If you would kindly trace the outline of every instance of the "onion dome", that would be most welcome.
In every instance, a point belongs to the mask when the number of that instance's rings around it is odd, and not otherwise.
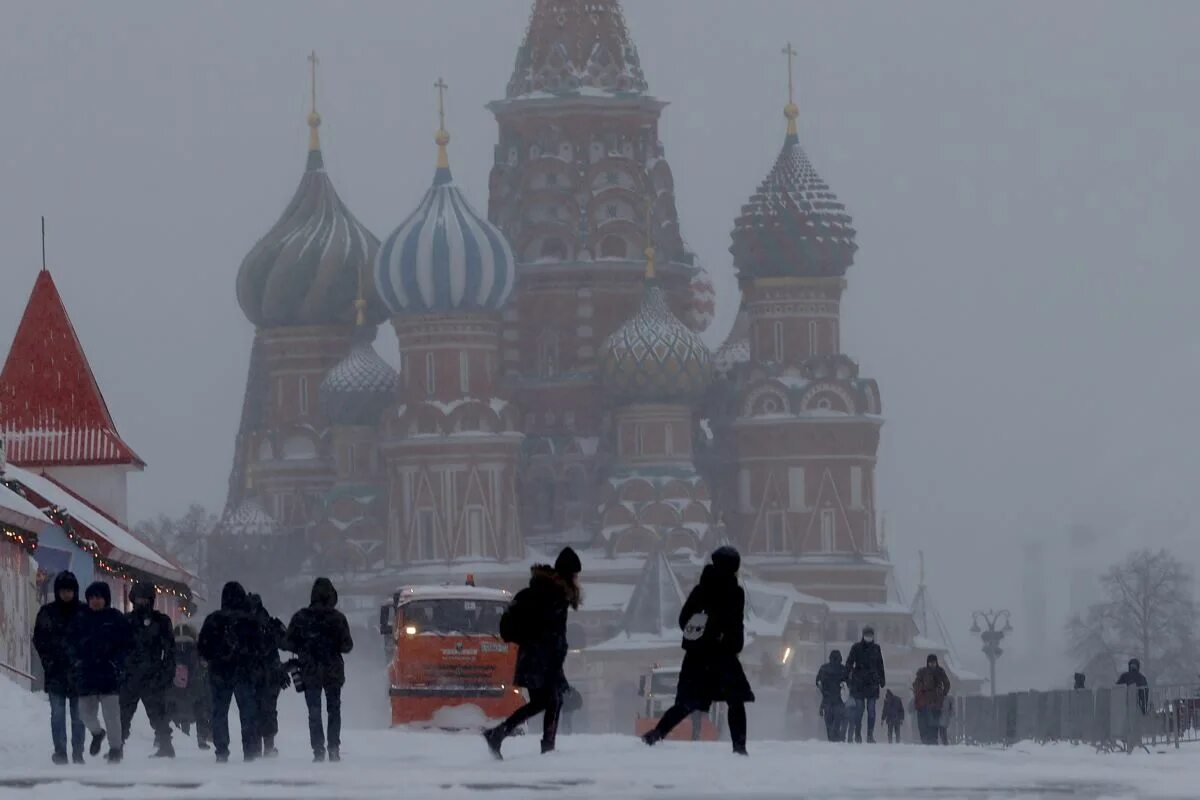
[[[279,525],[264,508],[258,498],[253,495],[248,495],[233,511],[228,514],[219,527],[222,533],[234,536],[264,536],[273,535],[279,532]]]
[[[735,222],[730,250],[740,277],[842,277],[851,264],[857,247],[852,220],[845,207],[815,170],[799,143],[795,125],[798,109],[792,101],[784,108],[789,128],[783,147],[771,171],[745,205]]]
[[[379,245],[375,236],[355,218],[337,194],[325,169],[317,132],[321,119],[315,110],[309,115],[310,139],[307,166],[296,191],[279,220],[251,250],[241,264],[237,279],[237,300],[248,319],[258,327],[352,324],[358,271],[372,263]],[[367,317],[374,325],[386,318],[386,309],[373,291],[368,298]]]
[[[475,212],[453,180],[445,148],[451,138],[442,125],[435,136],[439,151],[434,180],[418,207],[381,245],[375,267],[376,289],[394,314],[418,314],[464,312],[498,312],[512,292],[515,275],[515,260],[505,236],[484,217]]]
[[[320,386],[320,398],[326,414],[335,425],[373,425],[377,423],[386,406],[395,399],[400,383],[400,375],[379,356],[371,343],[376,329],[364,326],[357,330],[354,344],[348,354],[327,373]]]
[[[653,247],[646,250],[648,256],[646,288],[639,311],[605,340],[600,351],[601,376],[606,389],[619,400],[626,402],[689,402],[703,393],[710,383],[712,372],[711,354],[700,338],[670,311],[664,291],[654,278]]]

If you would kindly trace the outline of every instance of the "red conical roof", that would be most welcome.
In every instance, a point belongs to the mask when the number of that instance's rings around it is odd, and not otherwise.
[[[539,92],[558,94],[589,90],[636,94],[647,92],[647,86],[636,49],[631,42],[618,0],[535,0],[526,37],[519,51],[507,94],[509,99]]]
[[[39,273],[0,377],[0,437],[4,438],[8,461],[23,466],[131,465],[140,468],[145,464],[120,437],[50,272],[44,269]]]

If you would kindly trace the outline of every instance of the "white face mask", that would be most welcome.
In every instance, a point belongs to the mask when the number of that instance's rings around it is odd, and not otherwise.
[[[874,641],[874,636],[872,635],[867,635],[863,637],[863,639],[866,643],[873,643]]]

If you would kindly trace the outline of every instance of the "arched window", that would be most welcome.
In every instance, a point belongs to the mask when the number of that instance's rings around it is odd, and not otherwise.
[[[426,388],[427,394],[432,395],[436,394],[436,381],[435,360],[433,352],[428,352],[425,359],[426,365]]]
[[[566,247],[562,240],[556,237],[548,237],[541,243],[540,258],[548,260],[564,260],[567,258]]]
[[[628,258],[628,250],[626,241],[621,237],[614,235],[608,235],[601,240],[600,247],[600,258],[623,259]]]
[[[459,368],[460,390],[464,396],[470,394],[469,369],[469,361],[467,351],[459,351]]]
[[[774,344],[774,361],[778,363],[783,363],[784,348],[783,325],[781,321],[776,321],[773,326]]]
[[[298,382],[299,414],[306,415],[309,409],[309,404],[308,391],[309,385],[307,376],[299,376]]]

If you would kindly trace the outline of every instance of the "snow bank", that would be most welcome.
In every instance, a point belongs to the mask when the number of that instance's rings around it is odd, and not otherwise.
[[[44,693],[34,694],[7,677],[4,672],[0,672],[0,774],[4,774],[5,766],[15,763],[22,763],[24,755],[37,749],[33,740],[35,733],[44,733],[47,747],[49,742],[49,707]]]

